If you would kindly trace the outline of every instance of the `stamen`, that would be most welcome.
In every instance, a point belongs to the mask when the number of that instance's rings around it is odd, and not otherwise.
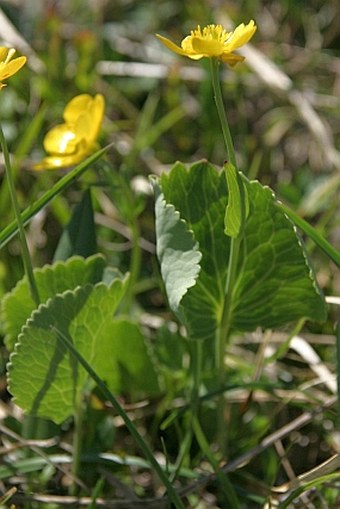
[[[14,55],[16,51],[14,48],[10,48],[12,49],[9,49],[7,56],[5,60],[5,64],[6,64],[11,60]]]

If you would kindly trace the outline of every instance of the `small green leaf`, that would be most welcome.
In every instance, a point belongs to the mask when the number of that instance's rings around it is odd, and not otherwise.
[[[15,402],[28,413],[51,419],[57,423],[61,422],[73,413],[76,402],[86,386],[88,374],[58,340],[58,331],[67,337],[84,357],[97,368],[100,376],[100,363],[95,362],[101,348],[109,358],[112,357],[112,373],[105,372],[107,384],[116,388],[116,370],[119,366],[114,356],[114,337],[112,337],[112,318],[124,294],[126,282],[116,278],[109,287],[102,283],[94,285],[88,284],[73,291],[67,291],[54,297],[34,311],[31,317],[23,328],[10,359],[8,370],[9,390],[14,397]]]
[[[51,265],[47,265],[40,269],[35,269],[34,273],[42,304],[57,294],[90,283],[94,284],[102,280],[105,274],[105,259],[100,255],[95,255],[86,259],[76,256],[65,262],[60,261]],[[36,307],[29,290],[26,277],[20,280],[13,290],[4,297],[2,304],[2,318],[6,335],[5,340],[6,347],[11,351],[23,325]]]
[[[235,238],[240,234],[241,229],[243,229],[245,221],[249,213],[249,202],[247,189],[240,175],[231,163],[226,163],[224,166],[224,170],[226,177],[229,197],[225,213],[224,226],[225,224],[224,233],[229,236]]]
[[[54,261],[61,260],[66,260],[73,255],[83,256],[85,258],[90,256],[97,252],[94,216],[90,189],[87,189],[84,193],[82,199],[79,204],[76,205],[70,221],[67,225],[63,232],[54,255]]]

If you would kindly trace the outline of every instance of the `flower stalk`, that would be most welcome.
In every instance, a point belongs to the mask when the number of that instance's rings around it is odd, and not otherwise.
[[[22,259],[23,261],[25,273],[28,281],[31,295],[37,307],[40,305],[40,299],[38,290],[34,276],[31,258],[28,247],[18,202],[16,194],[11,164],[6,140],[1,125],[0,127],[0,143],[4,158],[5,169],[9,190],[11,200],[15,216],[18,229],[21,248]]]
[[[223,137],[227,152],[228,160],[232,163],[235,168],[237,168],[235,153],[233,142],[230,131],[224,107],[221,89],[219,71],[219,67],[220,63],[217,58],[210,58],[210,67],[213,89],[215,102],[221,126]]]
[[[204,58],[209,58],[214,97],[222,130],[224,142],[226,147],[228,162],[233,168],[237,196],[233,196],[233,201],[237,203],[238,214],[240,221],[237,229],[232,228],[226,285],[225,290],[225,298],[219,326],[216,335],[215,359],[218,372],[219,387],[221,391],[218,412],[218,423],[220,448],[223,455],[225,440],[225,430],[223,414],[224,408],[223,386],[225,381],[224,356],[226,344],[230,334],[232,314],[232,299],[237,272],[240,246],[243,235],[244,226],[248,210],[248,202],[245,188],[241,176],[237,170],[235,151],[223,103],[219,72],[220,62],[226,63],[231,67],[244,60],[243,56],[233,52],[248,42],[253,36],[257,28],[254,21],[250,20],[248,24],[241,23],[234,31],[228,32],[220,25],[210,24],[203,28],[199,26],[183,39],[180,46],[168,39],[158,34],[156,36],[166,47],[177,54],[196,60]],[[229,236],[229,224],[225,232]],[[231,191],[229,188],[229,204],[230,202]]]
[[[243,184],[240,176],[237,172],[237,179],[240,192],[241,202],[241,229],[239,233],[236,237],[231,237],[227,276],[225,291],[225,297],[219,329],[217,330],[215,355],[218,374],[218,380],[220,389],[222,389],[225,383],[225,375],[224,358],[226,345],[230,334],[232,303],[233,290],[236,277],[240,246],[242,237],[242,232],[244,224],[246,207],[245,202]],[[237,170],[237,166],[234,146],[223,102],[219,73],[219,60],[216,58],[210,58],[210,65],[211,74],[214,96],[222,131],[228,159],[234,167]],[[221,393],[218,408],[218,431],[220,448],[223,455],[225,451],[224,401],[223,391]]]

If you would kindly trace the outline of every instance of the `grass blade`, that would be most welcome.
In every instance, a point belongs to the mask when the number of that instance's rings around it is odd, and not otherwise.
[[[24,225],[28,224],[31,219],[44,207],[69,186],[75,180],[81,175],[96,161],[113,145],[110,144],[93,154],[73,169],[66,175],[56,182],[54,186],[21,213],[21,217]],[[0,249],[4,247],[18,232],[17,221],[13,221],[0,232]]]

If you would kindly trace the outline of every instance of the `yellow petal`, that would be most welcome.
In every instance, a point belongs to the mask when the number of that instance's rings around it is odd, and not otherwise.
[[[182,48],[178,46],[170,40],[158,34],[156,34],[156,36],[167,48],[176,53],[183,56],[189,56]]]
[[[256,31],[257,27],[252,19],[246,26],[242,23],[232,32],[230,36],[227,40],[225,44],[225,50],[232,51],[240,47],[247,43],[252,37]]]
[[[34,165],[32,169],[36,171],[49,170],[56,170],[62,168],[67,168],[75,165],[81,162],[86,156],[86,154],[80,152],[73,155],[67,156],[49,156],[45,157],[42,161]]]
[[[7,63],[0,62],[0,80],[6,79],[7,78],[11,76],[17,72],[25,65],[26,61],[27,60],[25,56],[21,56]]]
[[[75,97],[66,105],[63,116],[66,122],[55,126],[46,135],[44,141],[44,148],[49,155],[40,162],[34,166],[33,170],[55,169],[74,165],[80,162],[84,159],[93,151],[97,149],[96,140],[103,118],[105,105],[104,97],[98,93],[94,98],[87,94],[82,94]]]
[[[98,135],[104,114],[105,104],[104,98],[101,94],[97,94],[94,98],[87,94],[81,94],[72,99],[65,108],[63,116],[67,124],[72,125],[72,129],[77,133],[77,137],[81,137],[87,140],[90,145],[94,141]]]
[[[80,94],[69,101],[64,110],[63,117],[66,123],[75,123],[80,114],[81,113],[88,108],[93,99],[89,94]]]
[[[223,44],[219,40],[213,39],[205,39],[197,37],[192,37],[192,48],[196,54],[202,54],[208,57],[221,55],[223,51]]]
[[[103,96],[99,94],[88,104],[88,109],[81,112],[76,121],[73,127],[77,137],[86,140],[88,145],[92,145],[95,141],[99,133],[104,113],[104,109],[105,105]]]
[[[96,94],[89,108],[89,112],[92,118],[91,127],[88,137],[88,141],[94,142],[98,136],[103,119],[105,107],[105,101],[103,95],[99,94]]]
[[[75,123],[72,127],[73,130],[76,135],[77,139],[84,139],[87,143],[91,143],[93,139],[94,128],[98,129],[97,126],[94,126],[94,120],[93,115],[91,115],[90,111],[82,111],[79,115]]]
[[[204,57],[206,55],[202,54],[196,53],[193,48],[192,43],[192,36],[188,36],[182,41],[181,45],[184,52],[184,55],[194,60],[198,60]]]
[[[55,155],[67,155],[74,154],[77,150],[78,144],[79,146],[80,139],[76,132],[72,129],[66,124],[59,124],[52,128],[47,134],[44,139],[44,147],[47,153]]]

